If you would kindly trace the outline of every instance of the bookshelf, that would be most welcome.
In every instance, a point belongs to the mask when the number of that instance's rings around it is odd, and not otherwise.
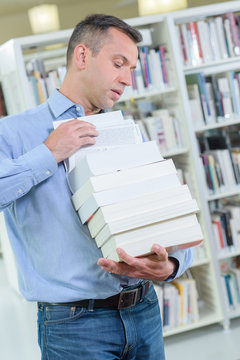
[[[208,191],[205,178],[206,177],[200,157],[201,153],[201,139],[204,143],[208,137],[222,132],[225,134],[227,129],[232,126],[239,127],[239,114],[233,112],[228,116],[218,117],[210,123],[210,121],[201,126],[194,124],[194,113],[191,108],[188,91],[189,76],[201,73],[205,79],[213,75],[218,78],[223,77],[228,78],[230,72],[235,72],[239,71],[239,53],[226,58],[204,61],[200,58],[198,59],[201,63],[193,65],[184,63],[183,49],[180,44],[179,37],[173,35],[179,32],[179,28],[187,27],[189,23],[203,21],[208,24],[213,21],[214,17],[225,19],[227,18],[226,14],[239,11],[240,5],[240,1],[235,1],[187,10],[172,14],[169,18],[169,28],[172,35],[171,38],[173,42],[174,58],[182,60],[176,62],[179,78],[180,90],[183,97],[183,103],[185,111],[185,117],[190,139],[192,155],[194,159],[194,170],[197,175],[197,179],[203,218],[211,256],[211,261],[216,281],[215,285],[220,297],[218,301],[221,308],[223,318],[222,322],[225,329],[229,326],[231,318],[239,316],[239,310],[238,306],[229,306],[224,282],[222,280],[222,264],[230,263],[234,257],[239,255],[239,250],[237,246],[234,246],[217,251],[215,235],[213,231],[213,227],[211,222],[212,210],[219,202],[224,201],[228,198],[236,198],[239,193],[239,187],[236,183],[218,191]],[[198,267],[202,270],[204,266]],[[232,102],[232,94],[230,99]]]
[[[129,24],[151,34],[152,43],[145,39],[148,48],[156,48],[163,45],[167,48],[170,80],[166,86],[157,88],[153,86],[136,91],[132,90],[125,93],[116,107],[132,115],[137,108],[139,115],[139,103],[146,101],[155,107],[153,109],[177,109],[177,114],[184,142],[181,147],[169,148],[162,152],[165,157],[172,157],[176,166],[186,174],[185,180],[189,185],[194,196],[197,200],[201,210],[199,216],[204,234],[204,244],[196,249],[194,262],[191,268],[191,272],[196,282],[199,298],[199,319],[192,323],[164,331],[164,337],[216,323],[222,323],[225,329],[229,327],[231,318],[240,316],[240,309],[228,309],[221,279],[221,262],[239,255],[239,250],[216,254],[215,242],[211,219],[211,204],[229,197],[234,197],[240,194],[240,187],[236,185],[220,193],[210,194],[207,189],[204,170],[200,157],[199,138],[213,131],[218,131],[240,125],[240,115],[225,118],[212,124],[206,124],[196,127],[192,117],[187,85],[187,77],[199,73],[206,77],[211,75],[226,74],[230,72],[240,71],[239,56],[219,59],[198,64],[184,64],[181,45],[178,33],[178,26],[189,23],[221,16],[225,13],[239,11],[240,7],[240,0],[224,3],[211,5],[160,15],[136,18],[126,20]],[[0,73],[7,109],[9,114],[20,112],[35,105],[28,77],[30,63],[41,57],[47,73],[65,65],[66,44],[73,30],[71,29],[49,34],[37,35],[13,39],[0,46]],[[6,236],[1,235],[1,240],[6,242]],[[146,119],[140,118],[146,128]]]

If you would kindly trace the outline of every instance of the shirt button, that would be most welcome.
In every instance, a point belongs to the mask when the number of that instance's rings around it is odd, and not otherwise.
[[[20,194],[22,193],[22,189],[18,189],[17,193]]]
[[[50,175],[50,171],[48,169],[45,173],[46,175]]]
[[[76,108],[76,111],[80,111],[81,109],[78,105]]]

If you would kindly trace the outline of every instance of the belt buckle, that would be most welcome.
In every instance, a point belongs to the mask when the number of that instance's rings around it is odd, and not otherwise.
[[[132,307],[136,305],[137,299],[137,295],[139,288],[137,288],[130,290],[122,291],[119,296],[118,308],[119,310]]]

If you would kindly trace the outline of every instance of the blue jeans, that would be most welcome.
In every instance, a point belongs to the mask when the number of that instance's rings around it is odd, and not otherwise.
[[[140,360],[165,360],[160,313],[157,298],[154,288],[151,286],[146,296],[132,308],[120,310],[101,308],[95,308],[92,312],[86,308],[57,305],[58,306],[38,304],[38,322],[39,336],[38,340],[42,355],[42,360],[113,360],[122,359],[131,360],[135,359]]]

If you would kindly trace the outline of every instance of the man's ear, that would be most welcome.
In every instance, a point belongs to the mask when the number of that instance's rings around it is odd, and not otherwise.
[[[88,55],[89,51],[88,48],[83,44],[79,44],[75,47],[74,52],[74,57],[75,63],[79,69],[84,69],[86,65],[86,59],[89,54]]]

